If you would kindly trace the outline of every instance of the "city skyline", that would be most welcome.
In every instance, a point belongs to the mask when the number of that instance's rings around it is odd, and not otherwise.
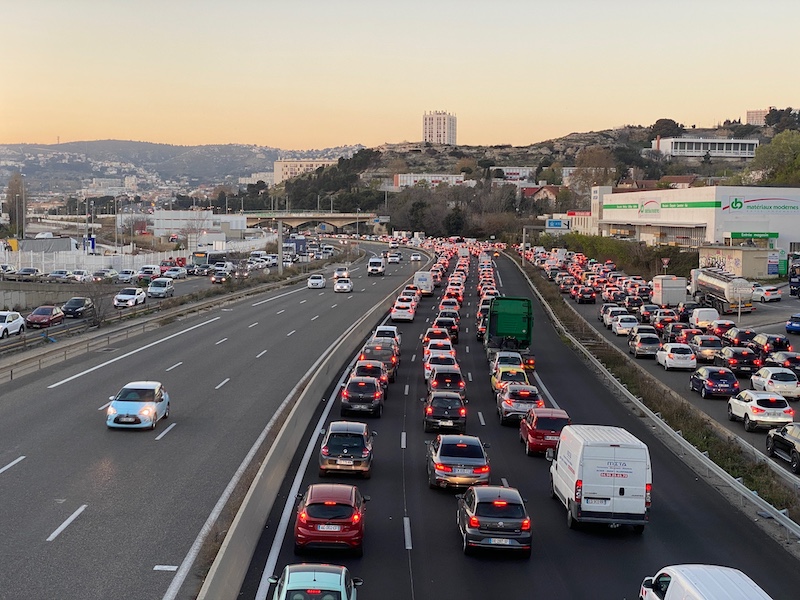
[[[786,60],[796,49],[793,26],[800,14],[800,4],[787,1],[720,0],[659,2],[565,0],[557,4],[519,0],[500,0],[489,7],[476,2],[407,0],[402,6],[354,0],[277,4],[254,0],[188,0],[127,2],[90,0],[34,0],[4,6],[7,20],[6,51],[0,57],[0,144],[64,142],[115,139],[186,145],[241,143],[300,150],[360,144],[370,147],[423,139],[420,114],[441,108],[457,116],[459,145],[525,145],[575,132],[603,130],[628,124],[648,126],[660,118],[672,118],[688,126],[711,127],[726,119],[745,119],[746,110],[797,105],[800,83],[786,73]],[[769,24],[768,47],[753,23]]]

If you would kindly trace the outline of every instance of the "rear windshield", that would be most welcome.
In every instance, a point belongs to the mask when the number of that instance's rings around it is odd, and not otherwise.
[[[392,349],[387,347],[379,349],[373,348],[366,348],[362,351],[365,357],[370,360],[379,360],[383,362],[390,362],[393,355]]]
[[[506,381],[522,382],[526,382],[527,378],[524,372],[520,371],[506,371],[501,374],[501,380]]]
[[[350,450],[354,449],[358,450],[365,447],[363,436],[356,434],[340,433],[342,434],[333,434],[328,438],[327,445],[330,451],[334,453],[339,453],[345,449]]]
[[[458,458],[483,458],[484,456],[481,446],[475,444],[453,443],[446,443],[441,446],[440,455]]]
[[[705,339],[703,340],[699,340],[699,344],[698,345],[702,347],[721,347],[721,341],[719,340],[713,340]]]
[[[773,380],[783,382],[793,382],[797,381],[797,378],[794,374],[778,372],[773,374],[772,377]]]
[[[790,317],[790,322],[795,323],[800,323],[800,316],[794,316]]]
[[[727,372],[711,371],[709,374],[709,380],[717,382],[733,382],[737,381],[736,376],[732,373]]]
[[[382,374],[381,368],[374,366],[358,366],[355,370],[355,375],[365,377],[374,377],[379,378]]]
[[[314,503],[306,506],[305,510],[309,517],[316,519],[326,520],[339,519],[347,519],[351,517],[353,513],[353,507],[343,504],[336,504]]]
[[[756,402],[758,406],[765,408],[772,408],[774,409],[785,408],[789,405],[787,403],[784,399],[774,398],[759,398]]]
[[[456,363],[454,357],[447,355],[436,354],[438,355],[432,355],[429,361],[431,365],[439,365],[454,366]]]
[[[497,364],[502,365],[517,365],[521,364],[521,357],[505,356],[500,356],[497,360]]]
[[[510,390],[508,396],[510,399],[522,402],[537,402],[540,398],[539,394],[531,391],[532,390]]]
[[[363,381],[358,382],[350,382],[347,387],[348,391],[354,393],[371,393],[376,391],[376,387],[375,383],[371,382]]]
[[[684,347],[673,347],[671,350],[672,353],[677,354],[685,354],[687,355],[692,354],[692,350],[690,348]]]
[[[655,336],[650,335],[648,336],[644,336],[640,337],[640,342],[646,344],[660,344],[660,342],[659,338]]]
[[[479,502],[476,508],[476,515],[480,517],[492,518],[521,519],[525,517],[525,510],[523,506],[515,503],[489,502]]]
[[[569,420],[565,418],[555,417],[540,417],[536,419],[536,428],[541,430],[556,431],[561,431],[565,426],[569,424]]]
[[[769,343],[773,348],[780,349],[788,349],[789,345],[790,345],[788,340],[784,338],[776,338],[769,341]]]
[[[438,408],[449,409],[460,408],[461,404],[460,398],[456,397],[448,397],[434,396],[431,401],[431,405]]]
[[[435,376],[435,380],[439,386],[451,386],[453,387],[458,386],[462,379],[461,375],[454,373],[437,373]]]

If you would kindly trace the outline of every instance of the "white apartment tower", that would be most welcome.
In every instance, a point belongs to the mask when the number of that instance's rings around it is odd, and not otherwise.
[[[424,113],[423,118],[423,142],[428,142],[438,144],[457,145],[457,121],[456,116],[443,111],[433,111]]]

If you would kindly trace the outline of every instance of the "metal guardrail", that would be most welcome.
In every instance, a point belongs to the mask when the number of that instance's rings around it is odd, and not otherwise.
[[[749,502],[758,510],[766,514],[783,528],[786,534],[786,539],[800,540],[800,525],[788,517],[784,511],[778,509],[759,496],[755,491],[748,488],[737,479],[733,477],[669,426],[660,416],[652,411],[638,398],[631,393],[586,347],[565,328],[546,301],[513,256],[509,257],[525,278],[560,334],[566,337],[619,392],[649,419],[651,423],[706,469],[706,475],[712,473],[740,496],[742,506]],[[762,456],[758,459],[769,465],[784,479],[787,474]],[[753,447],[737,437],[738,441],[754,451]],[[693,468],[681,455],[676,453],[687,465]],[[792,480],[791,485],[797,489],[798,482]],[[575,314],[585,321],[576,310]]]

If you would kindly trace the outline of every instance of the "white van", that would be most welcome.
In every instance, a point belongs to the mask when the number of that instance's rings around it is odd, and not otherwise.
[[[414,276],[413,285],[416,285],[420,290],[421,296],[432,296],[434,292],[434,286],[435,284],[433,274],[429,271],[417,271]]]
[[[692,564],[663,567],[654,577],[645,578],[641,586],[639,596],[640,600],[714,600],[722,598],[729,600],[772,600],[770,596],[743,572],[733,568],[713,565]]]
[[[386,267],[385,259],[381,257],[373,257],[368,260],[367,276],[376,275],[384,276]]]
[[[712,321],[720,319],[720,316],[717,310],[713,308],[695,308],[692,312],[689,318],[689,323],[691,327],[701,329],[706,331]]]
[[[567,526],[573,529],[583,522],[605,523],[611,525],[632,525],[636,533],[642,533],[649,519],[652,488],[652,473],[648,446],[626,430],[618,427],[594,425],[571,425],[563,428],[556,449],[547,451],[547,458],[551,460],[550,473],[551,495],[563,503],[567,511]]]

